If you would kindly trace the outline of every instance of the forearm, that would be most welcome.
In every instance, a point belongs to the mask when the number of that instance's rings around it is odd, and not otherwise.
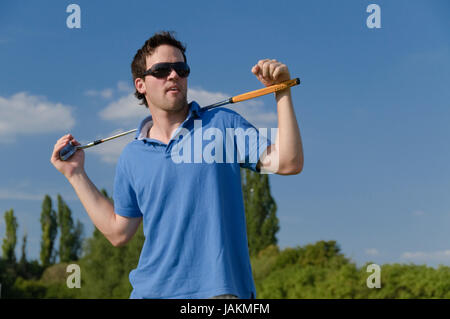
[[[256,167],[263,172],[277,173],[282,175],[299,174],[303,168],[303,151],[300,133],[293,106],[290,88],[275,93],[277,103],[278,123],[278,132],[275,144],[270,145],[262,155]],[[274,60],[265,59],[259,61],[252,69],[252,73],[267,87],[274,84],[289,80],[291,76],[286,65]]]
[[[93,223],[108,240],[113,243],[116,241],[117,234],[115,224],[116,217],[114,211],[114,206],[97,188],[92,182],[84,171],[82,173],[76,174],[69,178],[68,179],[80,200]]]
[[[278,120],[278,133],[275,146],[279,161],[279,169],[280,173],[286,172],[299,173],[303,167],[303,150],[299,127],[298,124],[293,106],[290,88],[276,93]]]

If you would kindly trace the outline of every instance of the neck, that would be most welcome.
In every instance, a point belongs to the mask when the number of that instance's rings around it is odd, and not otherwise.
[[[184,121],[186,119],[189,112],[189,107],[187,102],[184,107],[177,111],[168,111],[153,107],[149,106],[149,109],[152,116],[153,124],[151,128],[148,133],[148,137],[150,138],[159,140],[166,144],[169,142],[171,137],[173,133]]]

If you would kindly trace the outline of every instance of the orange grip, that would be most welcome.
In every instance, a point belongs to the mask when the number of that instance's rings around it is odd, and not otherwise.
[[[239,95],[235,96],[231,98],[233,103],[239,102],[258,97],[264,95],[272,93],[278,91],[300,84],[300,78],[295,78],[297,79],[293,79],[289,80],[264,88],[256,90]]]

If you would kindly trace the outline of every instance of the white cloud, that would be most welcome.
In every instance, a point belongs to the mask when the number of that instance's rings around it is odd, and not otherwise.
[[[401,255],[401,259],[417,263],[434,263],[449,264],[450,262],[450,249],[446,250],[438,251],[425,252],[421,251],[411,252],[405,252]]]
[[[134,90],[128,83],[123,81],[119,81],[117,84],[117,88],[118,92],[122,92],[129,93],[134,92]]]
[[[366,255],[373,256],[378,256],[380,254],[378,250],[374,248],[370,248],[365,250]]]
[[[100,91],[94,90],[89,90],[85,92],[85,95],[95,97],[99,96],[105,99],[110,99],[113,95],[113,90],[108,88]]]
[[[417,210],[412,213],[414,216],[424,216],[425,214],[425,212],[420,210]]]
[[[0,188],[0,199],[7,200],[13,200],[42,201],[46,194],[51,194],[56,192],[51,190],[37,192],[35,191],[31,191],[23,189],[19,184],[14,186],[10,186],[7,188]],[[75,196],[71,194],[62,195],[65,200],[77,200],[79,199]]]
[[[237,112],[256,127],[259,128],[266,128],[277,127],[277,113],[275,112],[266,110],[263,103],[261,101],[253,100],[242,102],[235,104],[229,104],[225,106]],[[222,101],[230,97],[231,96],[220,92],[210,92],[199,88],[197,89],[193,88],[188,90],[188,101],[194,100],[204,107],[211,104]]]
[[[211,104],[224,100],[230,97],[230,96],[220,92],[211,92],[204,90],[200,88],[189,88],[187,97],[188,101],[190,101],[195,100],[200,106],[204,107]]]
[[[115,92],[124,93],[129,94],[134,92],[134,91],[133,87],[126,82],[124,81],[120,81],[118,82],[117,83],[116,88],[108,88],[101,90],[93,90],[95,89],[88,90],[84,92],[84,95],[92,97],[100,97],[106,99],[111,99],[114,95]]]
[[[124,147],[130,142],[134,139],[136,133],[130,133],[130,134],[123,136],[113,140],[95,146],[91,149],[86,149],[85,152],[91,152],[100,157],[101,161],[105,163],[112,164],[116,164],[117,161]],[[103,138],[121,133],[125,131],[121,129],[112,132],[103,136]]]
[[[45,194],[29,193],[24,191],[7,189],[0,189],[0,199],[9,200],[43,200]]]
[[[133,124],[137,126],[137,122],[150,114],[148,109],[144,105],[140,105],[139,102],[133,94],[130,94],[123,97],[116,101],[114,101],[109,104],[101,111],[99,113],[101,119],[110,121],[114,121],[122,123],[128,123]]]
[[[121,124],[130,125],[127,130],[137,127],[139,122],[151,113],[145,106],[139,104],[133,93],[131,93],[110,103],[102,110],[99,113],[100,118],[104,120],[117,122]],[[260,101],[247,101],[232,105],[227,107],[236,111],[258,128],[268,128],[277,127],[277,116],[276,112],[264,110],[264,104]],[[134,133],[128,136],[122,137],[111,143],[107,142],[96,146],[91,150],[85,150],[88,152],[92,152],[101,157],[102,162],[115,164],[119,156],[126,144],[134,138]],[[194,100],[203,107],[229,98],[229,95],[219,92],[211,92],[198,88],[189,89],[187,98],[189,102]],[[111,136],[122,132],[125,130],[118,130],[102,136],[102,137]],[[118,87],[125,89],[126,82],[119,82]]]
[[[131,93],[107,105],[99,114],[101,119],[111,121],[134,124],[137,126],[137,122],[150,114],[148,109],[139,104],[133,93]],[[258,128],[268,128],[277,127],[277,113],[271,110],[267,110],[261,101],[253,100],[225,106],[236,111]],[[224,100],[231,96],[221,92],[210,92],[200,88],[188,88],[187,100],[190,102],[194,100],[202,107]],[[127,85],[122,82],[118,86]]]
[[[274,128],[278,127],[277,121],[278,119],[277,113],[272,111],[268,111],[263,108],[262,105],[253,105],[249,103],[243,102],[229,107],[237,112],[257,128]]]
[[[46,97],[29,95],[27,92],[20,92],[8,98],[0,97],[0,143],[6,143],[13,142],[18,135],[25,135],[45,133],[61,131],[66,131],[70,129],[75,125],[75,121],[72,115],[72,107],[59,103],[47,101]]]

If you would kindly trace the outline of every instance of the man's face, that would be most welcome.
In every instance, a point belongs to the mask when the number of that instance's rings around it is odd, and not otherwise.
[[[173,69],[168,76],[160,79],[150,75],[145,76],[143,83],[141,83],[141,93],[145,94],[150,110],[156,108],[171,112],[176,112],[182,110],[187,104],[187,78],[181,78]],[[181,52],[178,48],[168,45],[159,45],[154,51],[152,55],[146,58],[146,68],[147,70],[157,63],[168,62],[185,62]],[[175,90],[171,89],[175,86]]]

